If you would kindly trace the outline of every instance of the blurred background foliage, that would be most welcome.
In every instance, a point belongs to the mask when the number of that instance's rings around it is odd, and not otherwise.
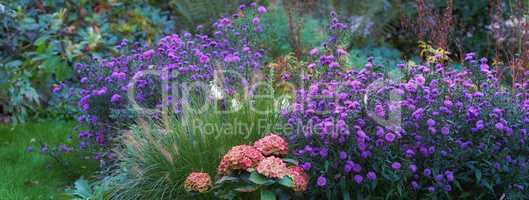
[[[125,38],[134,41],[142,41],[150,44],[159,37],[175,31],[175,20],[170,17],[170,13],[143,1],[97,1],[75,0],[60,1],[50,0],[23,0],[21,1],[10,1],[0,4],[1,29],[0,36],[0,45],[2,49],[0,60],[0,98],[1,112],[11,116],[13,123],[24,121],[29,115],[36,114],[40,108],[46,107],[50,100],[52,84],[65,81],[75,80],[72,73],[74,64],[85,59],[96,57],[103,57],[116,52],[114,47],[117,41]]]
[[[74,99],[75,88],[63,89],[59,82],[78,82],[73,72],[75,63],[94,57],[104,58],[116,53],[115,45],[123,39],[150,45],[163,35],[186,30],[193,31],[197,26],[209,24],[220,16],[237,9],[240,4],[250,0],[144,0],[103,0],[99,1],[81,0],[8,0],[0,3],[0,106],[0,115],[14,123],[23,121],[32,116],[72,117],[75,112],[75,105],[54,103],[53,87],[61,98]],[[351,65],[357,66],[366,61],[368,57],[376,57],[375,62],[391,67],[404,60],[410,59],[419,52],[418,41],[424,41],[436,47],[448,50],[453,61],[458,62],[464,58],[464,53],[473,51],[482,56],[492,57],[498,70],[505,71],[504,76],[514,84],[519,73],[528,67],[529,61],[527,10],[529,4],[528,0],[358,0],[265,0],[258,3],[268,5],[269,11],[261,20],[270,26],[264,27],[266,37],[261,39],[262,44],[268,48],[273,62],[278,62],[284,55],[292,55],[298,59],[311,48],[322,44],[327,36],[325,30],[330,12],[335,11],[341,16],[346,16],[352,32],[350,44],[346,47],[350,54]],[[204,27],[207,34],[210,27]]]

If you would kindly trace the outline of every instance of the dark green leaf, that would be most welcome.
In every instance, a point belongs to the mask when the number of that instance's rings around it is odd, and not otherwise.
[[[296,165],[296,167],[299,163],[297,160],[288,158],[283,158],[283,161],[287,163],[289,163],[293,165]]]
[[[278,183],[286,187],[292,188],[293,186],[294,188],[294,183],[291,177],[287,176],[283,177],[281,180],[280,179]]]
[[[238,179],[240,178],[229,176],[224,176],[220,178],[216,183],[217,184],[221,184],[225,182],[229,182],[227,181],[232,182],[240,180]]]
[[[275,181],[270,180],[265,177],[261,175],[256,172],[252,172],[249,178],[250,181],[256,184],[261,185],[267,185],[272,183]]]
[[[276,196],[275,195],[272,191],[263,189],[262,191],[261,189],[260,198],[262,200],[276,200]]]
[[[258,188],[258,186],[256,185],[245,185],[247,186],[238,187],[234,189],[235,191],[240,192],[247,193],[251,192],[255,192]]]

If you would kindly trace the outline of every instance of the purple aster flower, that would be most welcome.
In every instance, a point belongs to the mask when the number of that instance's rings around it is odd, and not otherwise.
[[[495,126],[497,130],[503,131],[505,128],[504,124],[500,122],[498,124],[497,122]]]
[[[432,172],[432,170],[428,168],[426,168],[425,170],[424,168],[423,175],[426,176],[430,176]]]
[[[80,79],[80,83],[84,84],[88,82],[88,78],[87,77],[83,77]]]
[[[80,131],[78,137],[81,138],[86,138],[91,136],[90,132],[88,131]]]
[[[405,151],[406,157],[412,158],[411,157],[415,156],[415,151],[412,150],[412,149],[408,149]]]
[[[417,170],[417,166],[415,164],[411,164],[409,167],[410,171],[413,173],[415,173]]]
[[[81,141],[79,144],[79,148],[82,149],[87,149],[89,145],[88,144],[86,141]]]
[[[444,185],[443,189],[447,192],[448,192],[452,191],[452,187],[449,185]]]
[[[376,180],[377,177],[375,172],[371,171],[370,170],[367,174],[367,179],[371,180],[372,181]]]
[[[347,159],[348,156],[346,152],[342,151],[339,152],[339,157],[342,161],[343,160]]]
[[[485,124],[483,120],[480,120],[476,122],[475,128],[478,130],[480,130],[484,128],[485,126]]]
[[[471,53],[466,53],[465,56],[465,61],[467,61],[475,59],[476,54],[473,52],[469,52]]]
[[[121,96],[118,94],[114,94],[111,98],[111,102],[114,103],[116,103],[120,101],[121,100]]]
[[[398,162],[393,162],[391,165],[391,167],[395,170],[399,170],[401,168],[401,164]]]
[[[324,158],[326,158],[328,155],[328,149],[326,148],[321,148],[319,152],[319,155]]]
[[[97,133],[96,136],[96,142],[101,145],[105,144],[105,141],[104,134],[100,133]]]
[[[107,90],[107,88],[105,87],[103,87],[98,90],[94,90],[93,93],[94,95],[99,96],[106,94]]]
[[[53,93],[59,93],[61,90],[63,85],[62,83],[60,84],[54,84],[52,90]]]
[[[366,151],[362,151],[360,156],[365,159],[369,157],[370,157],[371,153],[372,152]]]
[[[255,16],[252,20],[252,24],[257,25],[260,23],[260,18],[256,16],[256,18]]]
[[[338,62],[332,62],[329,64],[329,68],[332,69],[338,68],[340,65]]]
[[[383,106],[379,104],[378,103],[375,107],[374,111],[375,111],[376,116],[383,118],[385,116],[385,112]]]
[[[423,115],[424,109],[422,108],[420,108],[418,109],[412,113],[413,118],[417,121],[421,119]]]
[[[30,153],[33,152],[33,148],[34,147],[30,146],[26,148],[26,152]]]
[[[412,188],[415,190],[419,189],[420,188],[419,184],[415,181],[412,181],[411,184]]]
[[[338,48],[337,51],[338,56],[344,56],[348,54],[348,53],[345,49],[341,48]]]
[[[448,182],[451,182],[455,180],[455,179],[454,175],[452,171],[446,171],[445,174]]]
[[[209,57],[206,55],[200,55],[199,60],[200,63],[207,63],[205,62],[209,61]]]
[[[427,190],[431,193],[435,192],[435,188],[432,186],[428,187]]]
[[[437,175],[435,176],[435,180],[438,182],[442,182],[444,179],[444,175],[442,174]]]
[[[484,63],[482,64],[480,64],[480,71],[485,74],[491,73],[490,72],[490,68],[488,64]]]
[[[290,74],[286,71],[281,74],[281,79],[287,81],[290,79]]]
[[[351,161],[346,161],[346,162],[344,166],[344,171],[347,173],[351,172],[355,163]]]
[[[312,56],[314,56],[318,54],[319,52],[320,51],[316,48],[314,48],[310,50],[309,54]]]
[[[354,175],[354,180],[357,184],[361,184],[363,181],[363,177],[360,175]]]
[[[314,70],[316,66],[317,65],[313,63],[309,63],[311,64],[307,65],[307,68],[311,70]]]
[[[436,121],[432,119],[428,119],[427,122],[428,127],[432,127],[436,125]]]
[[[450,131],[449,127],[444,127],[442,128],[441,129],[441,134],[445,136],[449,135]]]
[[[125,80],[127,78],[127,74],[123,72],[112,72],[111,77],[117,80]]]
[[[267,12],[267,9],[263,6],[259,6],[257,10],[259,14],[263,14]]]
[[[156,52],[152,49],[151,49],[149,50],[148,50],[143,53],[143,57],[146,59],[148,59],[152,58],[152,57],[155,53]]]
[[[61,151],[66,153],[71,151],[72,149],[64,144],[60,144],[59,147],[59,148]]]
[[[323,176],[319,176],[317,179],[317,185],[320,187],[325,187],[327,183],[327,181],[325,177]]]
[[[300,166],[306,171],[307,171],[311,169],[312,165],[310,162],[305,162]]]
[[[224,59],[224,62],[231,63],[241,62],[240,61],[240,57],[236,55],[232,54],[227,55]]]
[[[386,138],[384,139],[388,142],[393,142],[395,140],[396,136],[395,134],[391,133],[387,133],[384,138]]]
[[[40,149],[40,152],[43,153],[47,153],[48,151],[49,150],[47,145],[42,145]]]
[[[422,75],[417,75],[415,78],[416,83],[421,86],[425,84],[426,80],[425,79]]]
[[[352,169],[353,171],[359,173],[357,172],[361,172],[362,168],[360,164],[355,163],[352,165]]]

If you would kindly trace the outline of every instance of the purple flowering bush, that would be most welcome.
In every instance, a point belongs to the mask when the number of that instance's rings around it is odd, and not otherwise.
[[[118,56],[104,59],[97,58],[88,63],[75,66],[82,86],[78,105],[82,113],[79,118],[79,149],[91,151],[102,164],[117,157],[109,150],[114,146],[119,153],[115,167],[108,167],[108,178],[114,181],[111,196],[116,199],[137,199],[155,197],[172,199],[189,195],[180,186],[190,170],[202,169],[212,174],[212,161],[219,160],[231,144],[237,140],[249,140],[260,133],[230,129],[229,133],[248,134],[250,138],[223,134],[219,129],[210,134],[205,128],[214,125],[230,125],[231,117],[220,111],[226,111],[229,102],[245,111],[234,115],[232,119],[243,119],[245,125],[253,126],[261,118],[269,120],[263,125],[276,125],[275,110],[267,115],[256,117],[256,109],[249,109],[250,99],[239,101],[241,96],[254,92],[251,88],[264,79],[266,84],[278,81],[290,87],[295,95],[293,102],[274,100],[274,107],[281,107],[285,125],[293,129],[280,129],[287,135],[291,157],[297,158],[300,168],[310,176],[308,187],[301,195],[317,199],[378,199],[409,198],[413,199],[494,198],[524,199],[529,198],[529,80],[510,89],[504,87],[485,58],[479,59],[472,53],[467,54],[464,65],[459,70],[449,62],[443,51],[432,51],[422,64],[399,64],[395,66],[382,66],[369,59],[363,67],[353,66],[346,46],[351,42],[351,26],[341,21],[332,11],[328,32],[329,38],[318,48],[311,49],[305,57],[280,60],[267,70],[263,68],[267,60],[265,28],[261,21],[268,9],[254,3],[247,5],[241,5],[236,13],[228,17],[222,17],[211,25],[214,29],[209,35],[203,32],[204,27],[198,26],[195,34],[187,32],[166,36],[151,47],[124,41],[117,47],[122,51]],[[204,113],[184,107],[203,103],[215,105]],[[274,65],[286,64],[288,68],[280,72],[280,78],[274,77]],[[187,128],[185,122],[192,119],[205,119],[195,128]],[[137,119],[144,117],[148,123],[135,124]],[[68,146],[60,146],[65,152],[74,151]],[[172,114],[166,118],[166,107]]]
[[[527,143],[529,138],[529,81],[519,85],[514,92],[501,86],[485,59],[477,60],[474,54],[467,54],[467,64],[459,71],[441,62],[433,62],[420,65],[398,65],[396,69],[401,76],[396,78],[382,72],[371,60],[362,69],[352,69],[340,62],[340,48],[328,48],[320,52],[310,52],[315,61],[308,65],[309,70],[319,71],[322,76],[309,76],[305,87],[298,90],[291,110],[285,110],[283,114],[294,130],[290,135],[290,142],[294,147],[293,154],[303,161],[300,165],[312,176],[308,195],[312,197],[331,198],[372,197],[447,198],[480,198],[499,197],[506,194],[510,198],[527,198],[529,187],[528,159],[529,147]]]
[[[112,154],[106,151],[120,130],[128,127],[139,115],[158,119],[162,107],[170,107],[174,113],[178,114],[182,107],[182,89],[183,85],[191,85],[191,93],[205,101],[209,88],[192,88],[192,84],[213,84],[218,86],[224,96],[232,96],[241,88],[249,86],[247,80],[251,80],[255,73],[259,72],[264,63],[265,51],[259,46],[259,34],[264,30],[259,18],[268,11],[265,7],[253,3],[247,6],[243,4],[236,13],[228,17],[222,17],[213,24],[214,30],[212,36],[202,33],[203,26],[197,27],[196,34],[185,32],[164,37],[153,47],[144,46],[124,40],[117,48],[121,50],[118,56],[103,59],[97,58],[88,63],[78,64],[75,68],[81,82],[80,99],[78,105],[82,113],[78,119],[83,128],[77,137],[81,138],[80,148],[94,151],[97,159],[112,159]],[[158,110],[147,113],[137,107]]]

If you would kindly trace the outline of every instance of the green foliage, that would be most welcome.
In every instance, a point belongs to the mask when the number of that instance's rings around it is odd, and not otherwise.
[[[303,26],[300,32],[300,36],[302,43],[301,45],[304,51],[307,51],[314,47],[320,46],[325,39],[328,38],[328,34],[326,30],[328,26],[327,21],[327,19],[319,19],[312,16],[305,16],[303,22]]]
[[[69,168],[65,168],[56,162],[51,160],[49,156],[38,153],[39,149],[38,142],[46,143],[50,146],[58,145],[61,143],[68,143],[66,137],[73,127],[74,123],[54,120],[48,120],[41,122],[34,122],[31,124],[19,124],[13,127],[5,125],[0,125],[0,167],[2,170],[0,172],[0,193],[1,199],[63,199],[61,194],[64,186],[71,184],[77,178],[82,175],[88,176],[94,169],[93,164],[82,157],[76,157],[74,156],[66,158],[71,164]],[[26,151],[26,147],[33,146],[32,153]]]
[[[373,63],[377,65],[385,66],[389,71],[395,68],[397,64],[404,63],[401,56],[401,52],[391,47],[387,46],[382,46],[378,47],[369,47],[357,48],[350,50],[349,54],[349,61],[348,65],[352,66],[355,68],[361,68],[367,62],[370,57],[373,59]]]
[[[181,29],[188,29],[193,30],[196,26],[208,24],[210,22],[217,19],[221,16],[226,14],[231,13],[241,4],[246,4],[252,1],[248,0],[217,0],[213,1],[209,0],[173,0],[168,4],[171,8],[179,18],[178,22],[182,22],[179,25]]]
[[[283,6],[278,5],[278,7],[270,8],[268,12],[262,16],[261,20],[263,25],[264,36],[256,41],[260,43],[269,50],[270,57],[276,58],[287,54],[293,51],[288,39],[289,32],[288,21],[288,17]],[[301,43],[301,47],[303,51],[308,51],[310,48],[321,45],[324,40],[328,37],[326,30],[327,26],[326,22],[328,18],[320,19],[310,15],[305,15],[300,17],[301,29],[299,35]]]
[[[214,192],[216,197],[223,199],[234,199],[254,195],[253,199],[257,198],[254,196],[260,196],[260,200],[265,200],[276,199],[276,197],[287,198],[296,196],[298,195],[291,191],[294,186],[294,181],[290,176],[286,176],[281,179],[276,179],[268,178],[260,174],[256,170],[251,172],[244,172],[235,176],[223,176],[217,181],[212,189]]]
[[[269,12],[262,16],[262,24],[264,25],[263,29],[264,33],[264,37],[261,41],[265,47],[269,48],[270,53],[272,57],[277,57],[286,54],[291,51],[291,48],[288,41],[288,20],[286,14],[283,9],[274,9],[269,11]]]
[[[149,44],[160,36],[174,31],[174,24],[167,12],[140,1],[126,1],[122,2],[106,1],[97,2],[80,0],[66,1],[40,1],[27,0],[23,1],[10,1],[4,4],[0,4],[0,30],[0,45],[3,50],[0,54],[0,76],[4,77],[0,83],[0,104],[3,108],[0,113],[11,115],[13,123],[22,122],[37,111],[41,111],[41,105],[46,105],[50,98],[51,84],[73,79],[73,64],[92,57],[106,57],[116,51],[114,46],[118,40],[125,38],[134,41],[145,41]]]
[[[75,181],[74,186],[73,188],[69,189],[66,190],[66,193],[70,195],[74,200],[102,200],[106,199],[107,194],[109,190],[106,186],[107,185],[99,185],[91,184],[86,180],[82,177]]]
[[[276,112],[258,114],[247,105],[237,111],[221,112],[216,108],[211,108],[204,112],[187,111],[185,115],[176,119],[168,119],[165,123],[147,122],[141,122],[137,125],[132,127],[131,131],[123,136],[124,148],[119,151],[120,161],[107,180],[113,183],[112,199],[147,199],[153,197],[161,199],[176,199],[191,198],[183,187],[183,183],[188,174],[195,171],[201,171],[212,175],[216,174],[217,166],[224,154],[233,146],[253,142],[264,134],[274,130],[278,117]],[[272,108],[269,103],[256,103],[258,110],[268,110]]]

